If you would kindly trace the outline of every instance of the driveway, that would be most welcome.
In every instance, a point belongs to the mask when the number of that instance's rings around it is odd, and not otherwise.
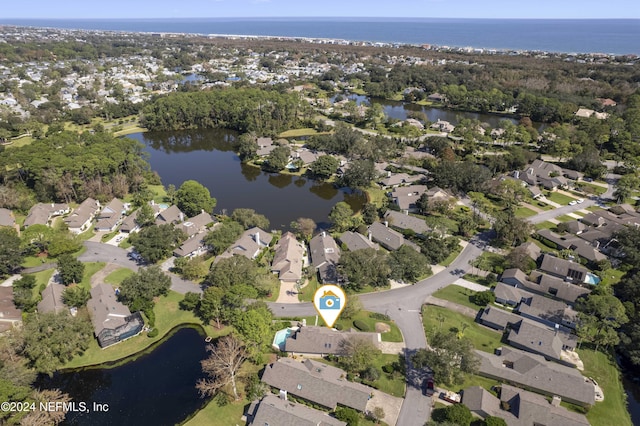
[[[373,397],[367,402],[366,411],[373,412],[376,407],[382,408],[384,412],[384,416],[382,420],[391,426],[393,426],[397,424],[399,414],[403,403],[403,398],[395,397],[377,390],[373,390]]]

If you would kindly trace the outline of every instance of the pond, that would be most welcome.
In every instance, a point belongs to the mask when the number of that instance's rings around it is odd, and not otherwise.
[[[88,408],[92,408],[94,403],[107,404],[109,410],[105,412],[69,412],[63,425],[172,425],[182,422],[205,404],[206,400],[200,398],[195,386],[197,381],[203,377],[200,363],[206,356],[204,337],[198,330],[191,328],[182,328],[147,354],[123,365],[112,368],[90,368],[56,373],[50,378],[46,376],[39,379],[37,385],[41,388],[57,388],[69,394],[75,403],[85,402]]]
[[[233,150],[236,133],[229,130],[208,130],[138,133],[127,136],[138,140],[145,144],[149,156],[148,160],[153,170],[159,173],[165,186],[173,183],[177,188],[186,180],[193,179],[205,185],[217,200],[216,212],[230,214],[235,208],[251,208],[264,215],[270,220],[272,229],[287,229],[290,223],[300,217],[312,218],[320,227],[328,227],[327,218],[333,206],[340,201],[346,201],[354,211],[360,210],[366,201],[366,194],[345,188],[337,188],[332,184],[316,181],[305,177],[286,174],[265,173],[256,167],[243,164]]]

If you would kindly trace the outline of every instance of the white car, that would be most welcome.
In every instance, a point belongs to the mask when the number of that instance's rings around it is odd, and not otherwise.
[[[578,202],[575,200],[573,200],[569,202],[569,205],[572,206],[576,205]]]
[[[580,204],[584,202],[584,199],[581,198],[577,200],[577,203]]]

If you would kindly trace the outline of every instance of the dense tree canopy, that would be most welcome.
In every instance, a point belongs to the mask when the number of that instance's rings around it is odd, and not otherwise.
[[[12,273],[21,263],[23,258],[22,251],[20,247],[20,239],[17,233],[14,229],[6,227],[0,227],[0,277],[6,276]]]
[[[218,255],[225,251],[243,232],[243,226],[234,221],[227,221],[222,223],[206,236],[204,240],[212,254]]]
[[[68,285],[72,283],[78,283],[82,280],[85,267],[85,265],[70,254],[64,254],[58,257],[58,271],[63,284]]]
[[[132,312],[147,309],[153,305],[153,298],[167,294],[171,285],[171,279],[157,266],[152,266],[147,268],[142,268],[136,273],[124,279],[120,286],[120,299],[129,307]]]
[[[151,263],[155,263],[170,256],[175,249],[179,247],[181,242],[187,237],[181,230],[175,228],[170,224],[164,224],[159,226],[155,225],[144,228],[141,231],[130,236],[130,241],[133,245],[135,249],[146,262]]]
[[[433,371],[435,382],[447,385],[460,384],[464,379],[466,373],[474,373],[477,369],[479,360],[473,351],[473,346],[468,338],[459,338],[454,334],[450,332],[444,332],[438,331],[429,341],[429,345],[431,349],[419,349],[411,358],[415,366],[419,368],[428,367]]]
[[[233,212],[230,218],[242,225],[245,229],[249,229],[254,227],[258,227],[265,230],[269,230],[270,222],[264,215],[257,213],[254,209],[244,208],[237,208]]]
[[[197,181],[191,180],[187,180],[181,185],[176,194],[176,203],[178,208],[188,217],[192,217],[198,215],[203,211],[211,214],[216,204],[215,198],[212,198],[208,189]]]
[[[342,274],[346,276],[347,281],[344,285],[345,288],[351,290],[361,290],[368,285],[375,287],[387,287],[391,270],[388,263],[387,255],[380,251],[369,249],[366,249],[343,253],[340,259],[340,269]]]

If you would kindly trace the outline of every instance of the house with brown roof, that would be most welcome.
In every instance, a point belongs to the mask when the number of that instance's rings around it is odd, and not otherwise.
[[[274,247],[275,253],[271,268],[272,272],[277,273],[280,280],[286,282],[296,282],[302,279],[302,272],[306,251],[304,247],[291,232],[286,232]]]
[[[92,220],[100,208],[100,204],[98,201],[91,198],[87,198],[69,215],[63,219],[66,224],[67,224],[69,231],[75,234],[79,234],[84,232],[90,228]]]
[[[118,301],[114,290],[109,284],[101,283],[91,289],[91,298],[87,304],[87,308],[90,314],[96,337],[100,346],[104,348],[120,342],[136,335],[142,331],[144,322],[139,312],[132,314],[127,307]]]
[[[0,287],[0,334],[22,323],[22,311],[15,306],[13,292],[13,287],[9,286],[10,287]]]
[[[361,412],[365,412],[369,398],[373,392],[373,388],[357,383],[347,381],[345,371],[335,367],[309,359],[306,359],[302,362],[289,358],[281,358],[275,362],[266,366],[262,377],[262,381],[274,388],[332,410],[339,405],[351,408]]]
[[[286,397],[282,398],[272,394],[268,394],[259,401],[252,402],[247,411],[247,425],[254,426],[276,425],[281,426],[346,426],[347,423],[330,416],[328,413],[308,407],[302,404],[289,401]]]
[[[312,238],[309,243],[311,260],[313,266],[317,271],[320,282],[324,284],[337,284],[340,280],[337,268],[340,257],[340,250],[335,240],[329,235],[323,231]]]
[[[177,224],[183,222],[185,218],[184,214],[176,205],[172,205],[166,209],[162,210],[156,217],[155,225],[172,224]]]
[[[326,327],[306,326],[302,326],[293,332],[285,341],[283,351],[298,355],[315,356],[336,355],[345,355],[345,343],[349,340],[354,339],[365,340],[372,343],[377,348],[381,341],[380,333],[375,333],[351,331],[337,331]]]

